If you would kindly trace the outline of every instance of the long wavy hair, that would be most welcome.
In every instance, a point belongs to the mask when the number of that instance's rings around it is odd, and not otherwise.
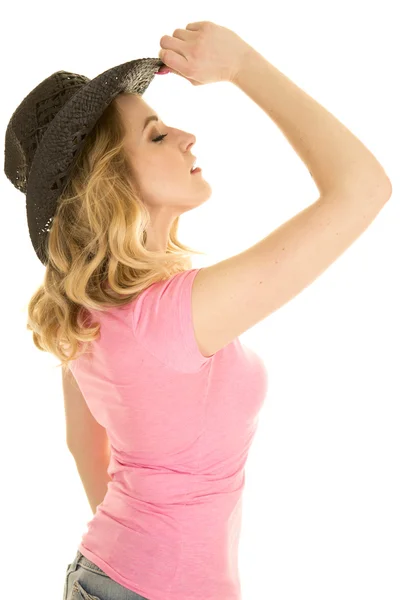
[[[85,145],[74,166],[67,186],[59,200],[48,238],[48,261],[43,282],[28,302],[27,329],[33,332],[33,341],[38,349],[54,354],[61,362],[57,366],[67,370],[69,363],[90,350],[90,344],[100,336],[100,324],[91,320],[91,309],[101,311],[128,304],[150,285],[192,268],[191,254],[206,254],[182,244],[177,237],[179,217],[174,220],[170,230],[166,252],[146,249],[146,229],[150,223],[150,214],[142,199],[124,144],[126,129],[115,99],[107,108],[85,140]]]

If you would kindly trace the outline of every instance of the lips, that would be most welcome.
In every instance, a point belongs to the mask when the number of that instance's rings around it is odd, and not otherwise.
[[[196,163],[197,157],[194,157],[194,158],[190,171],[191,172],[194,167]]]

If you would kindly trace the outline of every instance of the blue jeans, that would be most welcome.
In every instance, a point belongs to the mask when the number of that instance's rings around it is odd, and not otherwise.
[[[96,565],[90,561],[78,550],[74,561],[68,565],[66,575],[64,589],[63,600],[148,600],[125,587],[113,580],[101,569]]]

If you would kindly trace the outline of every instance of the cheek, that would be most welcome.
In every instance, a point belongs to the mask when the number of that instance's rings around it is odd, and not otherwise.
[[[183,189],[191,185],[190,176],[190,167],[185,172],[185,166],[177,161],[175,157],[161,157],[156,158],[152,157],[152,161],[142,164],[142,169],[140,175],[141,184],[147,199],[153,203],[161,203],[169,200],[170,198],[179,196]]]
[[[176,160],[174,161],[163,161],[153,173],[153,181],[157,183],[157,187],[169,186],[170,187],[178,187],[182,185],[182,181],[184,180],[186,176],[189,177],[190,173],[186,173],[183,164],[177,164]]]
[[[170,203],[171,199],[176,199],[182,187],[182,176],[171,168],[169,170],[165,163],[162,167],[151,169],[147,169],[146,173],[142,173],[142,188],[145,198],[149,205],[156,207],[157,206],[164,206]]]

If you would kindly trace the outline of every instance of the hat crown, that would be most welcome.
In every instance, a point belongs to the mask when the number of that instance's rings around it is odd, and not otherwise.
[[[58,71],[47,78],[34,88],[23,100],[14,112],[7,127],[6,134],[6,149],[4,167],[5,174],[15,187],[26,194],[30,170],[37,149],[48,127],[57,114],[79,89],[91,80],[82,75],[65,71]]]

